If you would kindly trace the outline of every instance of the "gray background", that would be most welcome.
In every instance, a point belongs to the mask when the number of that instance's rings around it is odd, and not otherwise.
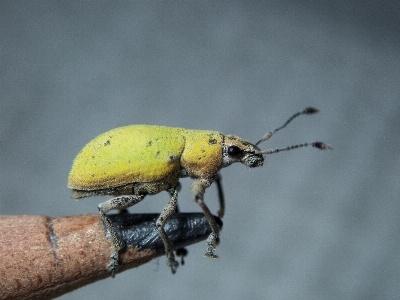
[[[186,265],[172,276],[162,257],[141,267],[83,288],[61,298],[104,299],[190,299],[202,298],[227,299],[398,299],[400,292],[400,253],[399,244],[400,222],[399,182],[400,166],[400,9],[398,1],[323,2],[315,1],[218,2],[160,1],[103,2],[87,1],[0,1],[1,44],[0,93],[1,193],[0,214],[40,214],[52,216],[97,212],[97,204],[107,198],[92,198],[74,202],[66,185],[72,161],[80,149],[95,136],[114,127],[136,123],[143,123],[216,130],[237,135],[254,142],[266,132],[280,125],[293,113],[311,104],[322,110],[318,115],[300,117],[289,127],[262,145],[262,149],[318,140],[325,140],[334,146],[334,151],[328,152],[306,149],[271,155],[263,168],[249,170],[239,163],[222,171],[227,203],[218,261],[203,258],[205,242],[190,247]],[[165,192],[131,208],[130,212],[160,212],[169,199]],[[189,194],[190,180],[184,180],[179,202],[183,211],[200,211]],[[206,193],[206,201],[213,211],[217,211],[216,190],[213,185]]]

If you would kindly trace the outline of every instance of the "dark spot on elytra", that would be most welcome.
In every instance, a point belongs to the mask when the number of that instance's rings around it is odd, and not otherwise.
[[[217,144],[217,140],[214,138],[210,138],[208,143],[211,145],[216,144]]]
[[[157,151],[156,156],[157,158],[159,156],[160,152],[161,151]]]
[[[107,140],[104,144],[104,146],[106,146],[110,145],[110,140]]]
[[[152,146],[152,140],[149,140],[147,144],[147,146]]]

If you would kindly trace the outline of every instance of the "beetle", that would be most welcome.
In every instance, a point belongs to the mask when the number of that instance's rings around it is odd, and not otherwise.
[[[215,249],[220,228],[204,201],[204,192],[214,181],[219,180],[219,170],[236,162],[240,162],[250,168],[261,167],[264,163],[264,155],[306,146],[311,146],[322,150],[332,149],[328,144],[321,142],[298,144],[291,147],[262,150],[258,147],[260,143],[269,139],[273,134],[287,126],[293,119],[302,114],[313,114],[319,111],[313,107],[309,107],[293,115],[280,127],[267,133],[255,145],[234,135],[225,135],[217,131],[201,130],[195,130],[152,125],[131,125],[113,129],[100,135],[87,144],[75,158],[68,180],[68,187],[72,190],[74,199],[100,195],[110,195],[115,197],[97,205],[102,220],[111,237],[112,251],[110,257],[110,263],[107,268],[113,276],[118,267],[119,251],[125,247],[124,241],[120,238],[107,214],[110,210],[125,209],[141,201],[148,195],[153,195],[165,190],[171,194],[171,199],[162,211],[156,222],[156,226],[163,241],[167,258],[167,263],[174,274],[179,265],[174,256],[174,248],[163,227],[170,216],[175,213],[177,203],[179,182],[179,178],[190,177],[194,180],[191,186],[191,192],[195,201],[201,208],[210,225],[212,231],[207,240],[207,249],[204,257],[218,259]],[[220,218],[224,213],[224,203],[220,196]]]

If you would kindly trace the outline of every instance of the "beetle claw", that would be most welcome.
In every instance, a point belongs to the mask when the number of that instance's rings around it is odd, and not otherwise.
[[[204,255],[204,257],[208,258],[219,259],[219,256],[214,253],[216,252],[212,252],[206,251]]]
[[[168,259],[167,264],[171,269],[172,274],[175,274],[177,270],[178,266],[179,268],[179,264],[175,259],[175,257],[173,253],[172,252],[168,254],[167,253],[167,257]]]
[[[180,248],[176,250],[176,255],[181,258],[181,263],[179,264],[184,265],[185,261],[184,263],[184,256],[185,258],[188,254],[188,250],[185,248]]]

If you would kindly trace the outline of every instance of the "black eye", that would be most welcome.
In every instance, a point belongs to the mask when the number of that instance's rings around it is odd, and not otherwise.
[[[230,146],[228,149],[228,155],[234,158],[237,158],[241,156],[242,154],[242,152],[240,148],[236,146]]]

